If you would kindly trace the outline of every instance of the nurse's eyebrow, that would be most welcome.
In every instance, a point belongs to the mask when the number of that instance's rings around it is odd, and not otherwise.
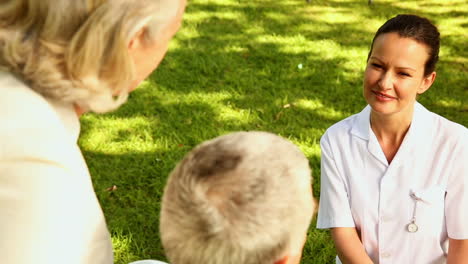
[[[417,72],[415,71],[417,70],[410,67],[397,67],[395,68],[409,70]]]
[[[403,66],[398,66],[394,68],[408,70],[416,72],[417,70],[411,67]],[[377,60],[378,62],[383,64],[386,65],[386,63],[382,61],[382,60],[375,56],[371,56],[369,60],[372,59]]]

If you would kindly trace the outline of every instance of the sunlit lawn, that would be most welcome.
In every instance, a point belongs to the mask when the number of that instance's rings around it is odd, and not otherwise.
[[[419,99],[427,108],[463,125],[468,126],[467,48],[468,4],[465,0],[400,1],[396,0],[374,0],[374,5],[368,8],[366,0],[312,0],[309,4],[301,0],[190,0],[185,17],[184,26],[177,35],[166,58],[154,74],[131,95],[128,103],[116,112],[102,116],[88,114],[82,117],[82,133],[80,144],[86,159],[113,238],[116,263],[123,264],[138,259],[149,258],[165,260],[159,237],[158,218],[162,192],[168,174],[185,153],[200,142],[231,131],[246,130],[266,130],[282,135],[300,146],[309,159],[313,172],[315,197],[319,196],[320,155],[319,140],[325,129],[334,123],[361,110],[366,105],[361,93],[362,74],[368,50],[373,34],[384,21],[399,13],[413,13],[429,17],[438,25],[442,35],[442,49],[436,84]],[[310,229],[302,263],[332,263],[335,253],[328,232],[316,230],[314,221]],[[112,192],[106,189],[114,185],[118,187]]]

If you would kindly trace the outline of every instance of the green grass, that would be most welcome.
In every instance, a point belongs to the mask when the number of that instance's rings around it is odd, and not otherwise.
[[[374,33],[381,24],[398,13],[411,13],[427,16],[437,24],[442,34],[442,49],[436,84],[419,100],[429,109],[463,125],[468,126],[467,48],[468,3],[463,0],[400,1],[396,0],[375,0],[373,6],[367,7],[367,0],[312,0],[310,4],[303,0],[189,0],[183,27],[171,44],[169,53],[156,72],[131,95],[128,103],[114,113],[103,115],[86,114],[82,118],[82,133],[80,145],[90,168],[96,192],[102,205],[113,240],[117,264],[145,258],[165,260],[159,237],[158,218],[162,193],[167,176],[176,163],[192,148],[200,142],[232,131],[245,130],[264,130],[279,134],[297,143],[307,156],[313,169],[314,195],[319,196],[320,155],[319,140],[326,128],[344,118],[361,110],[366,105],[361,93],[363,71],[369,46]],[[333,263],[335,252],[328,232],[315,230],[315,219],[311,226],[304,252],[303,263]],[[110,192],[105,189],[117,185],[117,190]]]

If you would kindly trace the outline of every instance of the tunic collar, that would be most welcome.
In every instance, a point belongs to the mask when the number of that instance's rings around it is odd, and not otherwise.
[[[430,121],[430,112],[423,106],[420,103],[416,102],[414,108],[413,118],[409,129],[395,157],[391,164],[398,163],[400,159],[408,159],[409,155],[414,157],[413,153],[418,149],[427,147],[430,143],[431,133],[433,130],[431,126],[434,125]],[[388,163],[378,142],[370,126],[370,116],[371,108],[368,104],[357,116],[350,133],[356,136],[367,141],[369,150],[376,158],[387,165]]]
[[[371,109],[370,105],[367,105],[358,115],[357,113],[357,118],[352,127],[351,132],[352,134],[365,140],[369,140],[370,119],[370,115]]]

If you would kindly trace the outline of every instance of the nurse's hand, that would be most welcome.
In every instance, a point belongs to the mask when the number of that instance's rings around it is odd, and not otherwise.
[[[458,240],[449,238],[449,250],[447,260],[447,264],[464,264],[468,263],[468,240]]]
[[[343,264],[374,264],[370,258],[367,254],[355,228],[353,227],[339,227],[331,229],[331,234],[334,241],[338,256]]]

